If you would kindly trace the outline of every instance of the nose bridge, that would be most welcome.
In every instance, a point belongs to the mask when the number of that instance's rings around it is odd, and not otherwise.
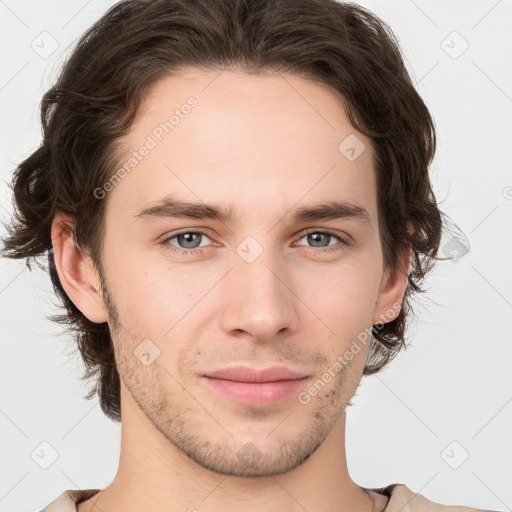
[[[223,318],[223,326],[226,331],[241,330],[245,331],[257,339],[266,339],[280,332],[284,328],[295,329],[295,314],[294,297],[284,264],[278,252],[270,248],[266,248],[253,237],[247,237],[237,246],[234,258],[234,267],[224,285],[227,289],[225,295]]]

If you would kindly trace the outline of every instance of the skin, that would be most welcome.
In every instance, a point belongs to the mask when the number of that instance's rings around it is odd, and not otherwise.
[[[338,97],[328,88],[295,75],[250,75],[240,71],[209,71],[189,69],[163,79],[150,90],[130,134],[123,141],[125,156],[139,148],[156,127],[193,95],[199,103],[108,195],[102,276],[89,257],[79,252],[65,228],[66,214],[56,215],[52,227],[56,266],[66,292],[81,311],[93,322],[109,321],[121,382],[122,433],[119,468],[113,482],[97,495],[78,505],[78,511],[235,511],[364,511],[383,510],[388,499],[358,486],[348,474],[345,446],[346,408],[359,385],[370,345],[360,343],[360,351],[306,405],[298,400],[298,392],[271,406],[240,405],[202,382],[204,372],[239,364],[258,369],[278,365],[301,371],[311,377],[299,391],[307,390],[351,345],[358,335],[376,323],[392,321],[398,314],[408,279],[406,274],[384,270],[378,228],[376,182],[371,141],[350,126]],[[176,218],[136,220],[135,213],[171,193],[181,199],[233,206],[237,218],[232,222]],[[348,218],[291,223],[291,212],[295,207],[341,199],[354,202],[369,210],[370,223]],[[349,134],[355,134],[367,147],[355,161],[348,160],[337,147]],[[146,367],[133,353],[145,338],[159,348],[159,356]],[[235,249],[250,235],[264,251],[250,264]],[[313,240],[302,232],[327,229],[353,238],[348,245],[326,235]],[[183,228],[206,233],[195,240],[166,239]],[[205,252],[190,256],[171,251],[199,246]],[[408,270],[410,251],[398,255]],[[338,249],[325,254],[322,248],[338,244]]]

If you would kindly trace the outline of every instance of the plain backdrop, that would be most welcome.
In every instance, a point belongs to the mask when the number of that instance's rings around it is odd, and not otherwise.
[[[347,458],[352,477],[360,486],[377,487],[399,482],[437,502],[498,510],[512,509],[512,324],[512,171],[512,0],[426,0],[360,1],[389,24],[399,39],[410,72],[436,123],[439,147],[430,173],[441,209],[464,231],[470,243],[470,252],[461,258],[449,237],[444,238],[440,255],[456,255],[454,261],[441,262],[425,284],[429,291],[415,301],[415,317],[408,335],[409,346],[385,372],[363,379],[347,415]],[[30,272],[24,260],[0,260],[1,359],[0,364],[0,511],[37,511],[67,489],[102,488],[114,478],[119,454],[120,426],[105,418],[96,400],[83,400],[88,388],[81,380],[82,362],[73,356],[73,339],[45,317],[58,311],[48,275],[34,265]],[[42,2],[0,0],[0,103],[1,107],[0,214],[2,225],[10,218],[11,200],[8,186],[13,168],[40,143],[39,101],[76,39],[114,3],[104,0]]]

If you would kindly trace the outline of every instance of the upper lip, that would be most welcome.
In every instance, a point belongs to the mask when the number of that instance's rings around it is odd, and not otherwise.
[[[206,377],[243,382],[270,382],[284,380],[294,380],[303,378],[308,376],[306,374],[297,372],[284,367],[272,367],[258,370],[249,368],[249,367],[240,366],[236,367],[226,368],[213,371],[205,374]]]

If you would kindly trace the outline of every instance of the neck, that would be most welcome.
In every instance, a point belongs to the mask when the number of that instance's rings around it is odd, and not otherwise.
[[[157,512],[172,510],[223,512],[238,511],[242,508],[247,512],[264,510],[270,512],[315,510],[316,512],[351,511],[375,512],[382,509],[382,497],[355,484],[347,471],[345,444],[345,425],[346,417],[343,413],[326,439],[309,458],[289,472],[266,477],[250,477],[227,475],[214,472],[196,463],[170,443],[153,425],[138,407],[128,393],[122,393],[122,405],[123,417],[121,433],[121,454],[117,473],[111,484],[92,498],[78,505],[79,512],[99,511],[126,512],[147,509]]]

